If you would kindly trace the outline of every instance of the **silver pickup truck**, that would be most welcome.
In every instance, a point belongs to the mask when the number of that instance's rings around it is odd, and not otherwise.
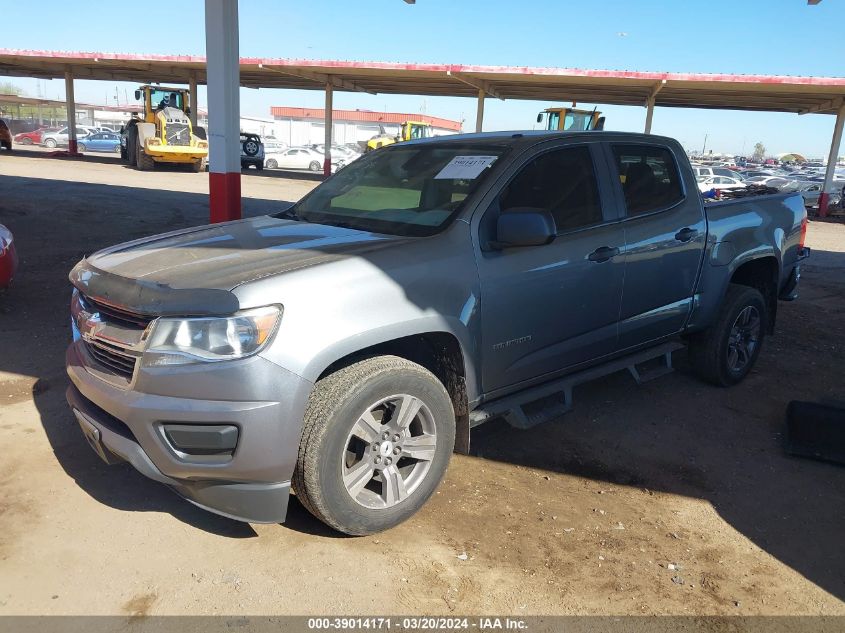
[[[67,352],[68,400],[88,442],[106,462],[128,461],[145,476],[168,485],[190,501],[215,513],[250,522],[283,522],[291,487],[307,509],[336,530],[361,536],[394,526],[417,511],[438,486],[453,451],[468,451],[471,427],[498,415],[524,429],[568,410],[573,385],[627,367],[637,380],[649,377],[642,364],[654,359],[669,369],[673,350],[687,346],[694,369],[706,380],[726,387],[743,379],[755,363],[766,335],[772,332],[778,301],[796,298],[807,218],[800,193],[703,203],[685,153],[676,141],[658,136],[608,132],[500,133],[451,136],[398,144],[373,152],[325,181],[297,203],[275,215],[183,230],[113,246],[82,260],[71,272],[74,339]]]

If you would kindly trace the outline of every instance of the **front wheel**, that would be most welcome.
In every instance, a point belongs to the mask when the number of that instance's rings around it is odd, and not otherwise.
[[[310,171],[314,172],[318,172],[322,169],[322,165],[317,161],[312,161],[309,165],[309,167]]]
[[[78,143],[77,148],[78,151],[81,152],[85,152],[86,150],[86,146],[83,144],[85,143]]]
[[[33,143],[32,139],[28,137],[24,137],[21,141],[21,144],[26,145],[32,145]]]
[[[273,159],[269,159],[266,164],[267,169],[276,169],[278,166],[277,161]]]
[[[293,484],[298,499],[316,517],[338,531],[352,535],[365,535],[391,528],[413,515],[431,496],[443,477],[454,446],[455,422],[452,403],[443,385],[431,372],[416,364],[396,356],[378,356],[358,362],[329,375],[317,382],[308,403]]]
[[[765,335],[767,310],[763,296],[756,288],[730,283],[715,323],[706,330],[692,336],[689,345],[690,361],[697,374],[703,379],[713,384],[726,387],[739,383],[752,369],[760,353]]]
[[[57,141],[51,138],[45,141],[44,144],[47,148],[53,149],[57,147]]]

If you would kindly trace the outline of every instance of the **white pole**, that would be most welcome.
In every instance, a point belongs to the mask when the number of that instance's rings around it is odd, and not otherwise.
[[[76,130],[76,123],[75,100],[73,74],[70,66],[67,66],[65,73],[66,95],[66,111],[68,122],[68,152],[72,155],[78,154]]]
[[[652,124],[655,102],[655,97],[653,96],[648,98],[646,103],[647,111],[644,131],[647,135],[651,133]]]
[[[332,136],[333,114],[333,87],[330,81],[326,83],[325,92],[325,110],[324,121],[325,125],[324,148],[325,149],[323,170],[325,176],[331,176],[331,152]]]
[[[478,134],[482,131],[483,123],[484,112],[485,98],[485,93],[483,89],[479,89],[477,101],[477,107],[476,126],[475,130]]]
[[[832,141],[827,163],[823,187],[819,202],[819,217],[826,217],[828,212],[829,196],[832,185],[843,133],[843,127],[845,124],[845,103],[843,103],[840,108],[837,114]]]
[[[206,49],[207,65],[207,92],[209,115],[208,139],[209,143],[209,171],[210,219],[211,223],[239,219],[241,215],[239,78],[238,2],[234,0],[205,0]]]
[[[198,112],[198,107],[197,80],[195,72],[191,72],[189,78],[189,88],[190,110],[189,116],[192,128],[197,128]]]

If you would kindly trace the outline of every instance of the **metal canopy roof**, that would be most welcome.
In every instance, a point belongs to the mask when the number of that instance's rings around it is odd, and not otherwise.
[[[256,88],[323,89],[329,80],[335,89],[371,93],[477,97],[480,89],[492,97],[503,99],[526,99],[556,102],[579,102],[642,106],[653,95],[656,106],[754,110],[833,114],[845,101],[845,78],[646,72],[537,67],[522,67],[242,58],[240,65],[241,86]],[[63,77],[66,70],[71,70],[76,79],[169,83],[186,83],[192,73],[199,83],[205,83],[205,57],[72,52],[61,52],[0,49],[0,75],[52,78]]]

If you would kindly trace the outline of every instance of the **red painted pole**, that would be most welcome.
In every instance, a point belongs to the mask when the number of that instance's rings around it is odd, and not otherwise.
[[[209,142],[209,178],[210,222],[214,223],[240,219],[242,215],[241,202],[239,86],[239,55],[238,2],[230,0],[205,0],[207,79],[209,114],[208,138]],[[192,108],[197,112],[198,104],[192,102]]]

